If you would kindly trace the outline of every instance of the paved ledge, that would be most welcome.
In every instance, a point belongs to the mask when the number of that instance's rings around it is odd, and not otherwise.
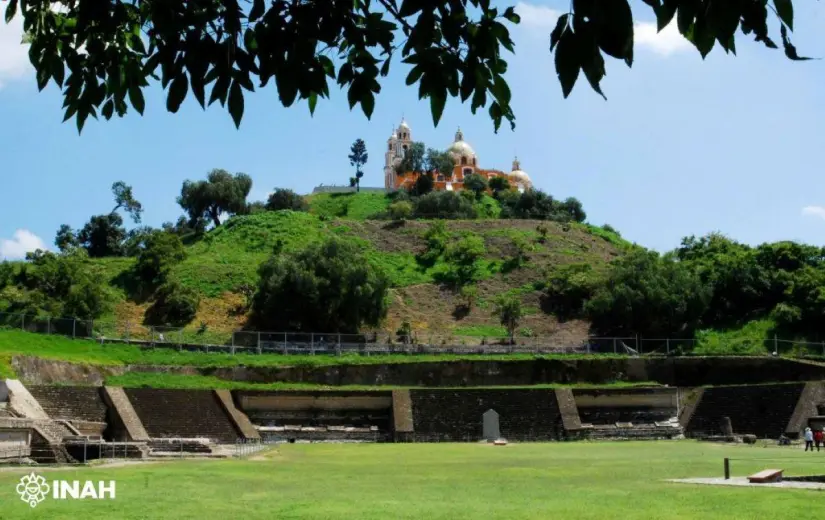
[[[733,486],[763,488],[802,489],[815,490],[825,490],[825,483],[811,482],[785,481],[774,483],[753,483],[749,482],[747,477],[732,477],[727,480],[721,477],[715,478],[701,478],[679,479],[671,479],[667,482],[691,484],[716,485]]]

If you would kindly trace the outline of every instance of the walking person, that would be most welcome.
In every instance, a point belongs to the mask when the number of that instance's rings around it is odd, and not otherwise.
[[[821,429],[817,429],[814,433],[814,441],[816,448],[817,452],[821,451],[819,446],[823,444],[823,432]]]
[[[805,448],[805,452],[809,451],[813,452],[813,440],[814,438],[813,433],[810,427],[807,427],[804,432]]]

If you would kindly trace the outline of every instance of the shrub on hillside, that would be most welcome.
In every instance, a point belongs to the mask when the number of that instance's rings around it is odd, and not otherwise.
[[[603,274],[596,272],[590,264],[579,263],[561,266],[550,275],[547,282],[545,295],[546,309],[563,319],[577,318],[584,316],[584,305],[592,296],[602,282]]]
[[[477,277],[479,266],[479,260],[482,259],[486,252],[483,239],[476,235],[468,235],[449,245],[445,252],[445,259],[449,265],[448,280],[454,284],[460,286],[473,282]]]
[[[186,252],[179,236],[165,231],[155,231],[145,239],[143,248],[139,251],[134,270],[142,285],[149,287],[157,286],[163,283],[172,267],[186,258]]]
[[[472,219],[476,217],[476,212],[471,202],[454,192],[444,191],[440,192],[432,192],[417,199],[415,207],[414,214],[417,218],[466,219]]]
[[[196,290],[184,286],[177,282],[166,282],[155,291],[152,305],[146,310],[146,322],[153,325],[180,326],[188,324],[195,318],[200,302],[200,296]]]
[[[511,343],[514,343],[514,336],[523,315],[523,311],[520,300],[516,296],[510,295],[501,295],[494,301],[494,306],[493,315],[497,317],[502,325],[507,331]]]
[[[446,249],[450,236],[443,221],[438,220],[433,222],[423,236],[427,244],[426,250],[418,254],[416,258],[417,262],[426,267],[430,267],[434,265]]]
[[[386,316],[389,282],[383,272],[373,267],[354,244],[332,237],[325,242],[312,244],[296,254],[272,255],[259,269],[260,280],[257,291],[253,299],[253,320],[259,328],[270,330],[299,330],[323,332],[357,332],[363,325],[376,326]]]
[[[402,200],[401,201],[397,201],[390,204],[387,211],[390,218],[394,220],[401,221],[410,218],[413,212],[413,206],[410,201]]]
[[[266,209],[272,211],[284,210],[301,211],[308,211],[308,205],[304,197],[289,189],[276,188],[274,192],[269,197],[266,204]]]
[[[464,185],[465,189],[473,193],[476,199],[480,199],[488,187],[488,183],[485,177],[475,173],[474,173],[464,177]]]

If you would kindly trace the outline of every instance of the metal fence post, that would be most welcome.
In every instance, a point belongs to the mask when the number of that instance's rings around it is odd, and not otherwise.
[[[669,342],[670,341],[668,337],[666,340],[666,352],[669,356],[670,353]]]
[[[25,330],[25,314],[21,314],[21,330]]]
[[[73,319],[72,336],[73,339],[75,339],[76,335],[76,319]]]
[[[617,339],[615,338],[613,338],[613,346],[614,354],[618,353],[617,352]]]
[[[261,344],[261,334],[259,330],[257,333],[257,353],[260,354],[262,353]]]
[[[287,342],[287,333],[284,333],[283,352],[284,356],[285,355],[288,353]]]
[[[774,336],[774,352],[778,354],[778,341],[776,333]]]
[[[48,336],[51,332],[51,328],[50,325],[51,321],[51,317],[49,316],[47,316],[47,334]]]
[[[234,336],[235,332],[233,330],[231,337],[231,354],[234,355],[235,355],[235,341]]]

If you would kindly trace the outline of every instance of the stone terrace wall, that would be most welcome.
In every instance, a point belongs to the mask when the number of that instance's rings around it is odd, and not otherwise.
[[[717,387],[705,388],[701,398],[686,428],[688,436],[715,435],[722,435],[720,424],[723,417],[730,417],[734,433],[739,434],[754,434],[761,438],[777,438],[784,433],[803,391],[805,384],[791,384]]]
[[[239,435],[212,390],[182,390],[127,388],[123,389],[150,437],[155,438],[166,438],[173,437],[190,438],[203,437],[226,443],[236,442]]]
[[[415,435],[449,441],[479,441],[482,437],[482,414],[492,408],[500,414],[500,435],[509,440],[550,440],[563,438],[562,420],[554,389],[542,389],[494,390],[490,389],[468,390],[411,390]]]
[[[25,385],[29,391],[48,415],[52,419],[80,420],[101,423],[107,422],[107,407],[101,396],[99,387]]]

